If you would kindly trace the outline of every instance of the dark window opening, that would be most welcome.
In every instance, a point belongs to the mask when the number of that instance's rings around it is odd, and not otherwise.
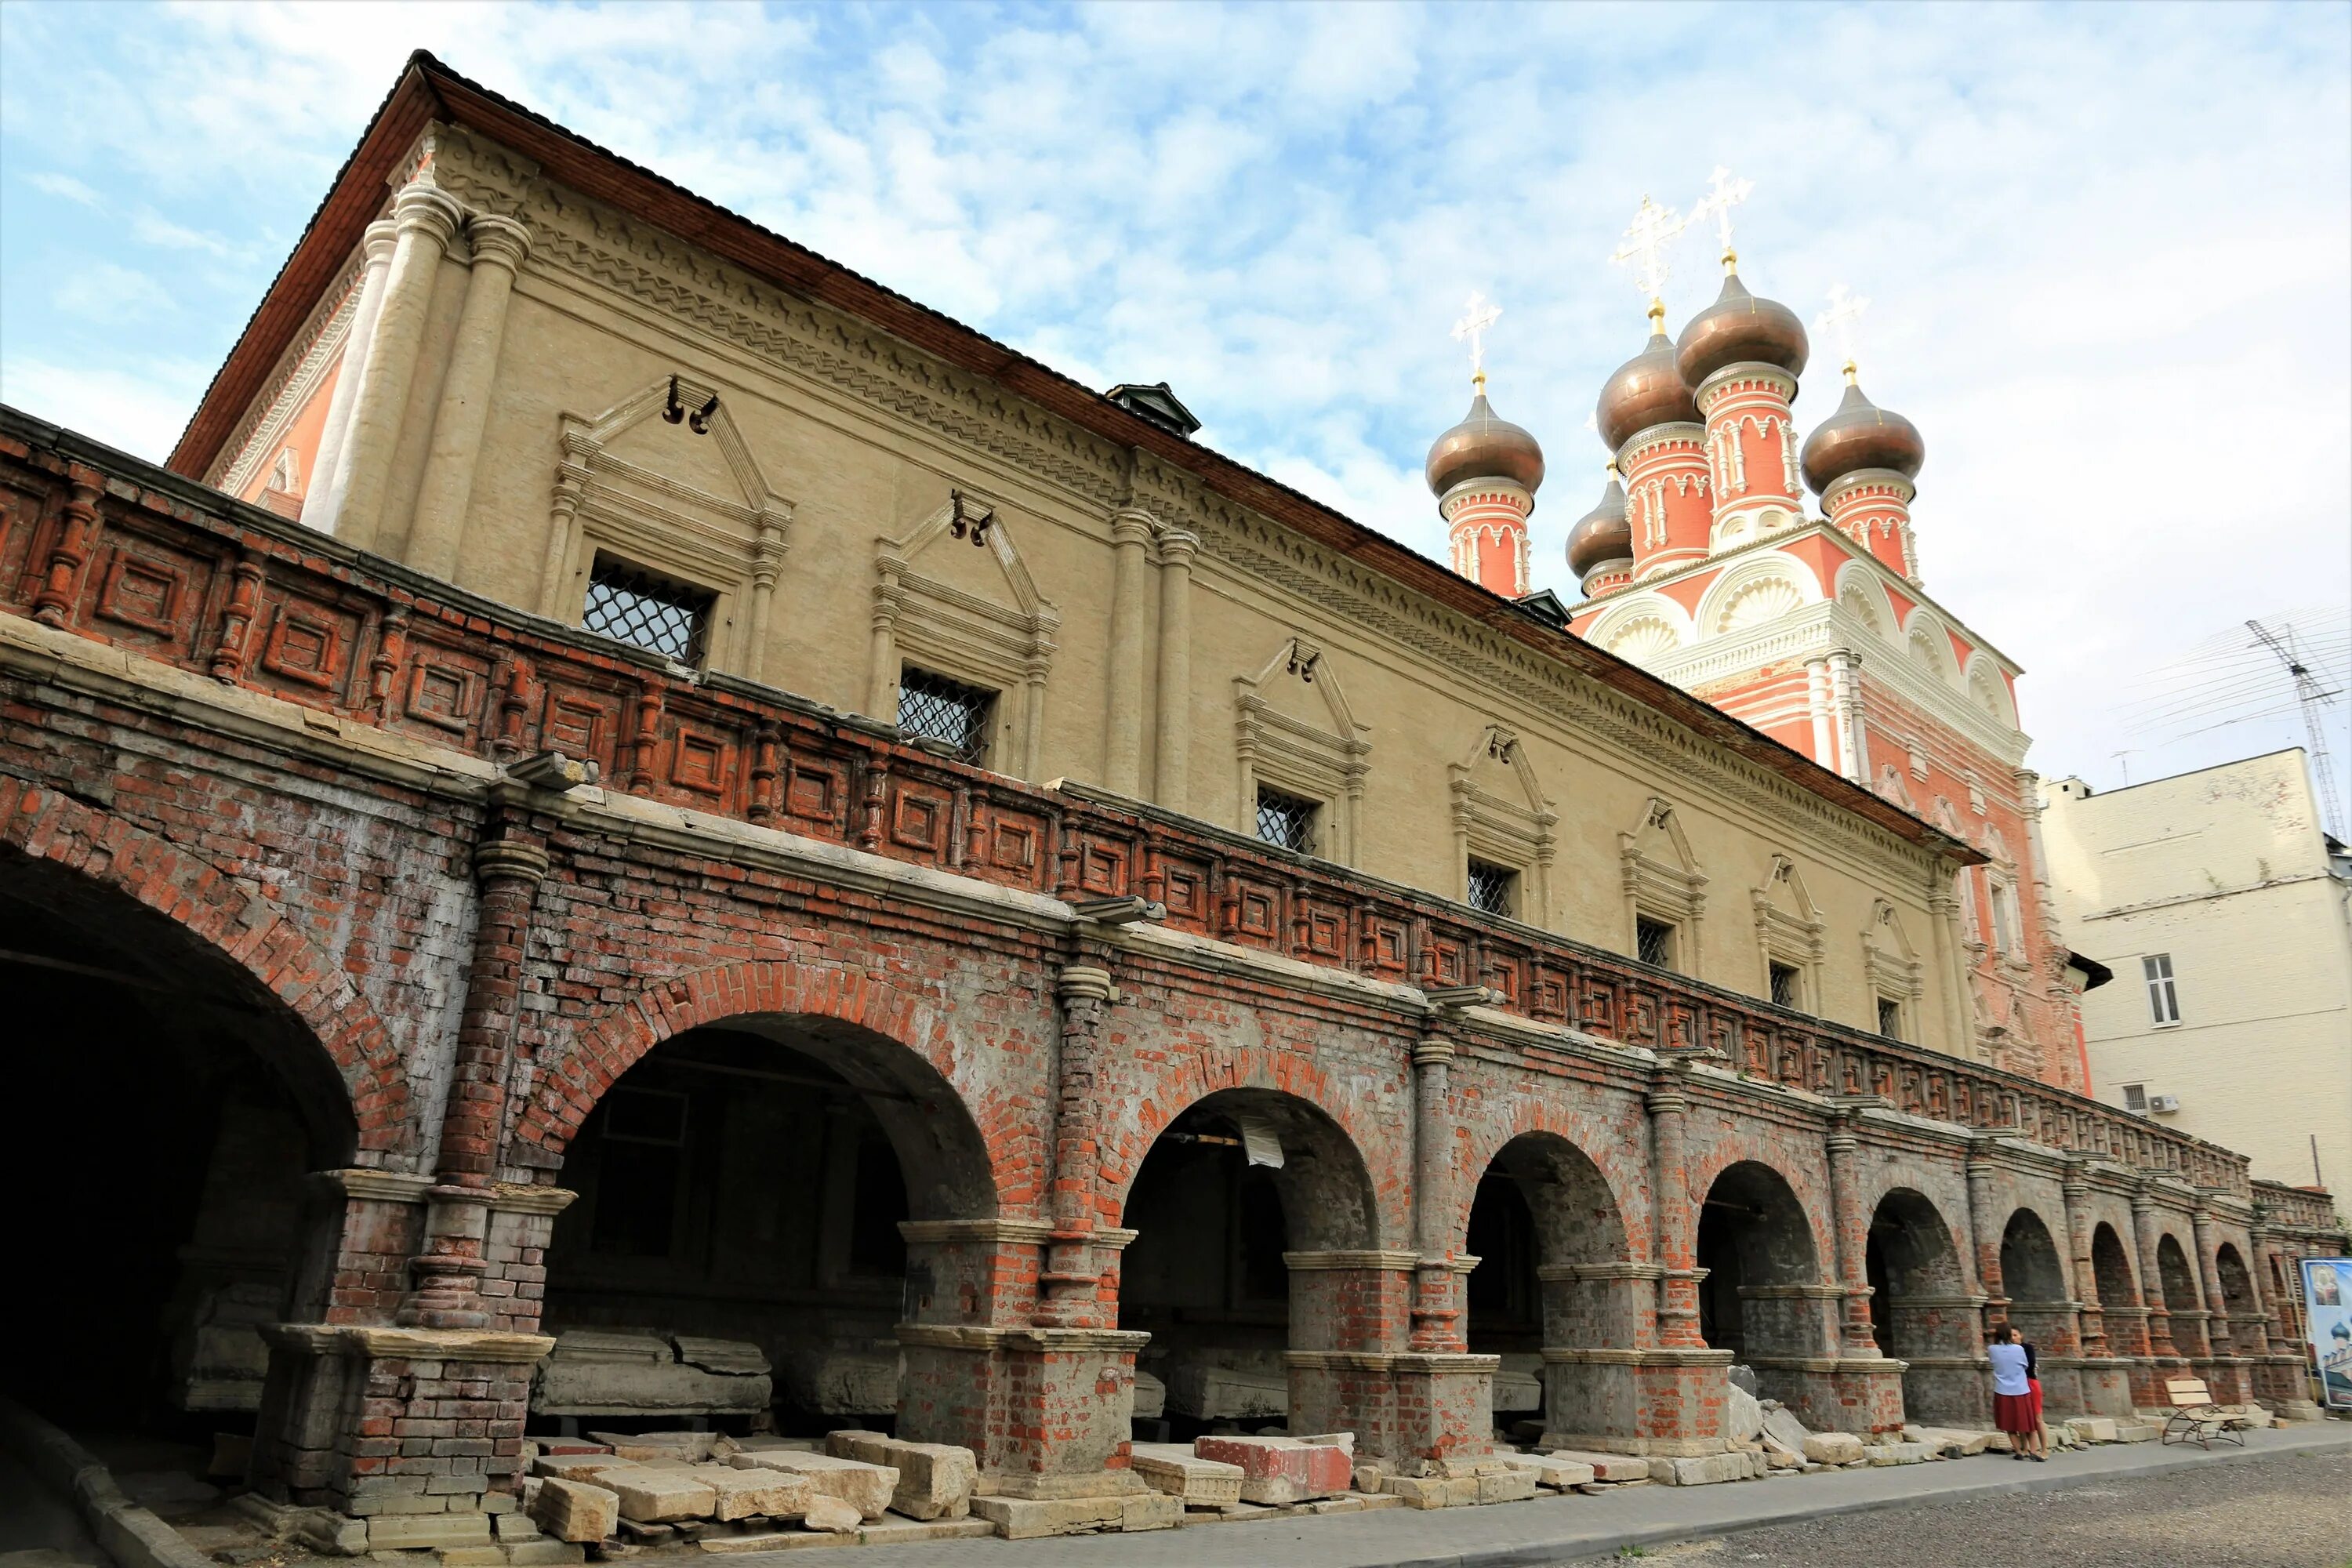
[[[1507,917],[1513,916],[1517,873],[1508,868],[1474,858],[1468,862],[1468,903],[1485,913]]]
[[[1883,996],[1877,999],[1877,1033],[1893,1040],[1902,1038],[1902,1006],[1899,1001]]]
[[[652,651],[681,664],[697,665],[703,657],[709,618],[716,597],[707,591],[670,581],[624,561],[599,554],[593,567],[582,625],[588,631]]]
[[[593,1251],[623,1257],[667,1258],[673,1251],[687,1133],[687,1096],[677,1092],[615,1087],[601,1100],[595,1114],[602,1119],[603,1160],[591,1246]]]
[[[1795,966],[1776,962],[1769,964],[1770,1000],[1777,1005],[1795,1009],[1802,1006],[1801,973]]]
[[[986,760],[996,693],[909,666],[902,671],[897,722],[904,733],[939,741],[951,747],[961,760],[977,765]]]
[[[1676,929],[1672,923],[1645,917],[1636,917],[1637,957],[1642,963],[1663,968],[1671,968],[1675,965]]]
[[[1261,785],[1258,791],[1256,805],[1256,835],[1265,842],[1309,855],[1315,851],[1315,832],[1320,804]]]

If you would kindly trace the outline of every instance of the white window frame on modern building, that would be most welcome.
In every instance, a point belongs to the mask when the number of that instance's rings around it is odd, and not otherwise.
[[[2178,1026],[2181,1020],[2176,976],[2169,952],[2142,955],[2143,973],[2152,1016],[2152,1026],[2161,1028]]]

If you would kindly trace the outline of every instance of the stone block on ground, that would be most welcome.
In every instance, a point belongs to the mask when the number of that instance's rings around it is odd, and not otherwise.
[[[492,1527],[487,1515],[446,1513],[378,1516],[369,1521],[368,1540],[371,1550],[401,1550],[489,1545]]]
[[[1843,1465],[1864,1460],[1865,1448],[1859,1437],[1848,1433],[1825,1432],[1807,1435],[1801,1448],[1807,1459],[1822,1465]]]
[[[803,1525],[811,1531],[855,1536],[864,1524],[866,1517],[856,1505],[835,1495],[812,1493],[804,1498],[803,1505]],[[878,1511],[874,1517],[878,1520],[882,1514]]]
[[[1787,1448],[1768,1436],[1764,1440],[1762,1451],[1768,1467],[1775,1470],[1789,1470],[1801,1468],[1805,1462],[1801,1452]]]
[[[1648,1479],[1648,1460],[1641,1456],[1555,1448],[1548,1456],[1553,1459],[1582,1464],[1591,1468],[1594,1481],[1612,1484]]]
[[[1479,1495],[1479,1480],[1475,1475],[1455,1477],[1387,1477],[1383,1484],[1383,1495],[1392,1495],[1401,1499],[1404,1506],[1421,1510],[1477,1504]]]
[[[1378,1495],[1383,1491],[1385,1477],[1376,1466],[1360,1465],[1353,1471],[1354,1487],[1357,1491],[1368,1495]]]
[[[858,1545],[863,1526],[845,1531],[819,1531],[798,1528],[757,1531],[738,1535],[709,1535],[698,1543],[702,1552],[726,1554],[809,1550]]]
[[[585,1548],[583,1543],[568,1542],[542,1537],[534,1540],[518,1542],[505,1548],[506,1562],[513,1568],[551,1568],[555,1565],[579,1563],[585,1561]]]
[[[846,1429],[828,1435],[827,1450],[832,1456],[896,1469],[898,1477],[889,1507],[898,1513],[918,1521],[967,1518],[978,1478],[977,1460],[971,1450],[957,1446],[902,1441],[879,1433]]]
[[[1489,1470],[1483,1468],[1477,1476],[1478,1501],[1481,1505],[1532,1500],[1537,1494],[1538,1480],[1536,1473],[1512,1466],[1503,1465]]]
[[[1151,1373],[1138,1368],[1134,1375],[1131,1416],[1138,1419],[1160,1419],[1164,1414],[1167,1392],[1165,1384]]]
[[[709,1432],[664,1431],[633,1435],[591,1433],[591,1439],[608,1447],[614,1458],[636,1461],[667,1458],[698,1464],[709,1460],[719,1435]]]
[[[1130,1464],[1137,1476],[1157,1491],[1179,1498],[1186,1506],[1214,1507],[1240,1501],[1244,1472],[1238,1465],[1200,1458],[1189,1445],[1132,1444]]]
[[[1540,1486],[1562,1492],[1595,1480],[1595,1470],[1591,1465],[1555,1455],[1503,1454],[1498,1457],[1500,1461],[1515,1468],[1531,1472]]]
[[[1171,1367],[1166,1378],[1166,1408],[1202,1420],[1255,1420],[1287,1415],[1287,1372],[1279,1367],[1243,1368],[1190,1363]]]
[[[686,1474],[714,1491],[710,1518],[725,1522],[762,1516],[784,1519],[799,1517],[810,1489],[806,1478],[767,1468],[740,1468],[727,1465],[711,1464],[695,1467]]]
[[[1935,1426],[1919,1427],[1919,1440],[1939,1447],[1948,1457],[1970,1457],[1983,1453],[1994,1434],[1979,1430]],[[2053,1436],[2059,1428],[2053,1426]]]
[[[994,1526],[998,1534],[1008,1540],[1035,1539],[1095,1530],[1118,1528],[1124,1523],[1123,1497],[1108,1497],[1055,1500],[1027,1500],[999,1497],[975,1498],[973,1513]]]
[[[1735,1443],[1753,1442],[1765,1430],[1765,1414],[1755,1395],[1735,1384],[1727,1387],[1724,1418],[1727,1436]]]
[[[994,1537],[996,1528],[985,1520],[971,1518],[921,1521],[904,1520],[893,1513],[878,1523],[863,1525],[857,1533],[858,1544],[870,1546]]]
[[[812,1494],[835,1498],[856,1507],[865,1520],[878,1521],[890,1507],[899,1479],[897,1468],[793,1449],[763,1449],[737,1454],[729,1461],[734,1468],[768,1468],[806,1477]]]
[[[573,1480],[592,1480],[594,1475],[604,1470],[635,1468],[638,1461],[624,1460],[608,1453],[581,1456],[543,1455],[530,1461],[530,1472],[532,1476]]]
[[[1762,1436],[1777,1443],[1784,1449],[1801,1454],[1805,1439],[1812,1434],[1792,1412],[1776,1405],[1764,1412]]]
[[[717,1498],[714,1490],[686,1471],[647,1467],[633,1470],[609,1469],[599,1473],[598,1483],[614,1491],[618,1498],[621,1518],[642,1523],[661,1523],[709,1517]]]
[[[1662,1484],[1678,1486],[1715,1484],[1750,1479],[1749,1456],[1740,1452],[1679,1458],[1652,1458],[1648,1462],[1649,1479]]]
[[[1869,1446],[1864,1451],[1871,1466],[1879,1468],[1920,1463],[1937,1457],[1937,1447],[1924,1442],[1899,1441]]]
[[[1542,1405],[1541,1356],[1535,1354],[1517,1352],[1504,1354],[1492,1380],[1491,1409],[1497,1414],[1540,1410]]]
[[[1194,1443],[1196,1456],[1239,1467],[1243,1472],[1241,1495],[1244,1501],[1270,1505],[1287,1505],[1350,1490],[1353,1467],[1351,1451],[1336,1444],[1310,1443],[1290,1437],[1203,1436]]]
[[[1295,1436],[1297,1441],[1309,1445],[1338,1447],[1347,1451],[1352,1458],[1355,1449],[1356,1433],[1349,1431]]]

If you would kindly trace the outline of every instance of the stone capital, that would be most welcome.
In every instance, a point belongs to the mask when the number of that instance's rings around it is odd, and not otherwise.
[[[1188,567],[1201,547],[1200,537],[1189,531],[1172,527],[1163,527],[1158,537],[1158,550],[1160,562],[1163,566]]]
[[[1139,510],[1124,509],[1114,513],[1110,520],[1110,534],[1113,546],[1147,545],[1151,542],[1155,529],[1155,521],[1149,513]]]
[[[534,885],[544,879],[552,864],[547,851],[537,846],[515,840],[500,839],[478,846],[473,858],[476,879],[486,886],[498,881],[513,880],[527,881]]]
[[[528,254],[532,241],[530,230],[517,219],[479,213],[469,219],[466,228],[476,263],[488,262],[515,271]]]
[[[1107,969],[1091,965],[1072,964],[1064,966],[1059,972],[1056,984],[1056,994],[1064,1003],[1091,1001],[1108,1003],[1116,1000],[1118,993],[1110,972]]]
[[[414,183],[401,190],[393,204],[394,224],[398,233],[420,232],[427,235],[437,247],[446,248],[457,233],[464,216],[462,206],[436,187]]]
[[[362,247],[366,263],[373,267],[388,265],[395,247],[398,235],[398,226],[389,219],[372,222],[364,233]]]

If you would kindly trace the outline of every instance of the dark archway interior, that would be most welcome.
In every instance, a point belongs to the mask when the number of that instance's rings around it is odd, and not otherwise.
[[[1374,1235],[1370,1184],[1360,1158],[1340,1128],[1307,1102],[1271,1090],[1234,1089],[1209,1095],[1176,1118],[1154,1141],[1130,1186],[1121,1223],[1137,1233],[1120,1260],[1119,1327],[1152,1335],[1139,1358],[1138,1419],[1148,1422],[1156,1382],[1171,1434],[1181,1436],[1213,1428],[1253,1430],[1281,1424],[1287,1411],[1287,1376],[1282,1352],[1290,1346],[1292,1282],[1286,1252],[1370,1247]],[[1252,1163],[1251,1139],[1280,1148],[1280,1166]]]
[[[1906,1414],[1920,1421],[1962,1423],[1982,1418],[1980,1383],[1971,1363],[1978,1348],[1972,1307],[1966,1305],[1966,1279],[1950,1229],[1932,1202],[1916,1190],[1897,1188],[1885,1195],[1874,1212],[1865,1248],[1871,1327],[1880,1353],[1905,1361],[1904,1388]]]
[[[593,1416],[615,1424],[712,1419],[814,1431],[855,1421],[887,1424],[896,1414],[899,1373],[894,1325],[913,1310],[903,1220],[983,1216],[994,1209],[979,1135],[949,1087],[908,1050],[870,1032],[826,1019],[757,1017],[694,1029],[654,1047],[600,1099],[567,1151],[559,1181],[579,1195],[557,1220],[550,1253],[544,1329],[562,1337],[534,1396],[532,1418],[542,1429]]]
[[[2130,1314],[2141,1305],[2127,1255],[2116,1232],[2110,1225],[2101,1222],[2094,1230],[2092,1250],[2093,1277],[2105,1314],[2105,1331],[2111,1352],[2120,1354],[2145,1353],[2146,1345],[2145,1322]]]
[[[2230,1319],[2232,1350],[2237,1355],[2262,1355],[2268,1352],[2263,1318],[2252,1279],[2237,1249],[2231,1244],[2222,1243],[2216,1252],[2216,1272]]]
[[[1712,1348],[1731,1350],[1737,1362],[1822,1354],[1824,1341],[1820,1303],[1799,1293],[1801,1288],[1820,1285],[1821,1274],[1811,1226],[1787,1181],[1765,1165],[1747,1161],[1728,1167],[1714,1183],[1702,1207],[1697,1237],[1697,1266],[1707,1272],[1699,1288],[1702,1336]]]
[[[2172,1317],[2169,1329],[2176,1346],[2187,1354],[2207,1354],[2200,1319],[2195,1316],[2204,1306],[2190,1264],[2182,1247],[2171,1235],[2160,1237],[2158,1247],[2158,1275],[2164,1304]]]
[[[1620,1271],[1578,1268],[1623,1262],[1627,1239],[1608,1184],[1589,1157],[1563,1138],[1535,1132],[1515,1139],[1499,1151],[1478,1184],[1467,1224],[1465,1247],[1479,1260],[1466,1280],[1466,1341],[1471,1352],[1498,1355],[1493,1409],[1498,1431],[1539,1416],[1556,1431],[1597,1434],[1612,1431],[1616,1412],[1599,1408],[1606,1380],[1590,1367],[1566,1361],[1547,1368],[1541,1352],[1546,1348],[1609,1348],[1631,1342],[1632,1292],[1643,1285]]]
[[[250,1429],[268,1362],[259,1325],[317,1314],[327,1282],[325,1265],[303,1269],[307,1233],[305,1173],[349,1163],[357,1138],[341,1079],[316,1037],[248,973],[170,919],[68,871],[13,854],[0,854],[0,985],[5,988],[17,1125],[0,1153],[0,1168],[20,1201],[13,1243],[26,1265],[0,1315],[12,1351],[0,1369],[0,1386],[71,1429],[190,1436]]]

